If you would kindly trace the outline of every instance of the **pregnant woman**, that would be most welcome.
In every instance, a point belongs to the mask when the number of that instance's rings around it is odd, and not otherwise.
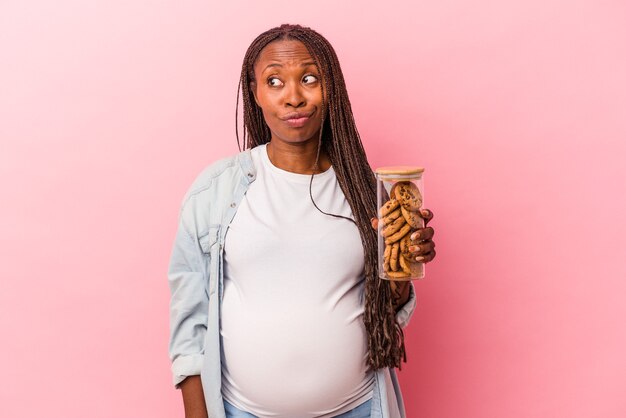
[[[175,386],[182,390],[186,418],[276,417],[289,418],[340,417],[405,418],[404,406],[395,371],[406,360],[403,333],[416,304],[412,282],[391,282],[378,279],[376,184],[357,130],[338,59],[330,43],[316,31],[297,25],[283,25],[262,33],[252,42],[245,56],[239,85],[243,102],[243,152],[211,164],[196,178],[183,199],[168,274],[171,292],[169,349]],[[433,212],[422,209],[425,226],[411,235],[410,251],[418,261],[429,262],[435,257],[432,227],[426,226]]]

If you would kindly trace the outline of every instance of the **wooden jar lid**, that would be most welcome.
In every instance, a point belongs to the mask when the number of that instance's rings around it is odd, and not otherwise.
[[[390,166],[388,167],[381,167],[376,169],[375,172],[380,175],[385,176],[415,176],[420,174],[424,172],[424,167],[408,166]]]

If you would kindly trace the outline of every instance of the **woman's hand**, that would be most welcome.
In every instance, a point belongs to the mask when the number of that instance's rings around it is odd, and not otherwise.
[[[436,255],[435,248],[435,244],[432,239],[434,235],[434,228],[426,226],[433,219],[433,213],[428,209],[420,209],[419,215],[424,221],[424,228],[420,228],[413,232],[410,238],[411,240],[411,245],[409,246],[409,250],[418,262],[427,263],[433,260]],[[372,226],[376,231],[378,228],[378,218],[372,218],[371,221]]]
[[[433,218],[432,210],[424,209],[420,209],[419,215],[424,221],[424,228],[420,228],[414,231],[410,236],[411,244],[408,249],[417,262],[428,263],[436,257],[435,244],[432,239],[434,235],[434,228],[426,226]],[[391,280],[390,284],[394,300],[393,303],[396,310],[408,301],[410,294],[410,281],[399,281]],[[376,230],[378,229],[378,218],[371,218],[372,227]]]
[[[185,378],[180,384],[180,388],[182,393],[185,413],[185,418],[208,418],[208,414],[205,401],[200,375],[193,375]]]
[[[434,235],[434,229],[431,227],[427,227],[428,222],[432,221],[433,215],[432,211],[425,209],[420,209],[419,215],[424,219],[424,228],[417,229],[410,237],[412,246],[409,246],[409,251],[415,256],[415,260],[419,262],[427,263],[433,260],[436,254],[435,249],[435,244],[432,239]]]

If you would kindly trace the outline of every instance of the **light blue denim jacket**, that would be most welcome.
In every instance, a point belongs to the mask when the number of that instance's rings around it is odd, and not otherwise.
[[[225,418],[221,388],[221,354],[219,324],[220,306],[223,293],[223,251],[226,232],[245,193],[257,175],[248,149],[234,156],[217,161],[201,172],[186,193],[180,208],[177,231],[171,255],[168,273],[168,280],[171,292],[169,356],[172,362],[173,383],[177,389],[182,380],[188,376],[200,374],[209,418]],[[403,400],[395,371],[392,367],[376,370],[372,402],[372,418],[405,418]],[[410,299],[398,312],[396,318],[401,327],[406,327],[415,308],[416,302],[414,288],[411,283]]]

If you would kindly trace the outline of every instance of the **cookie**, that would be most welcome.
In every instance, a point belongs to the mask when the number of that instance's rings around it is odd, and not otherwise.
[[[383,265],[384,271],[389,271],[390,264],[391,246],[386,246],[384,251],[383,260]]]
[[[399,256],[399,263],[402,270],[403,271],[406,273],[410,274],[411,272],[411,270],[405,257],[403,256]]]
[[[422,205],[422,196],[419,190],[415,184],[409,181],[403,181],[395,183],[392,189],[394,192],[395,199],[399,202],[402,207],[408,211],[415,212],[419,211],[419,210]]]
[[[424,265],[422,262],[416,262],[413,258],[413,262],[409,259],[406,260],[406,265],[408,266],[409,272],[412,277],[418,277],[423,275],[423,271]],[[402,259],[405,257],[399,257]]]
[[[389,193],[390,198],[398,200],[396,197],[395,192],[397,187],[401,182],[397,182],[395,183],[394,183]]]
[[[411,211],[408,210],[403,207],[400,208],[402,215],[406,221],[412,228],[417,229],[423,228],[423,219],[419,216],[419,212]]]
[[[411,233],[407,233],[400,241],[400,252],[401,256],[402,256],[408,260],[410,260],[411,256],[411,254],[409,250],[409,245],[410,247],[411,243],[410,237]]]
[[[390,262],[390,267],[392,271],[398,271],[399,269],[398,257],[399,253],[399,243],[396,243],[392,245],[391,244]]]
[[[381,217],[385,217],[386,216],[395,210],[400,206],[400,202],[395,199],[391,199],[385,203],[381,208]]]
[[[402,238],[411,230],[411,226],[410,225],[405,223],[401,229],[397,232],[392,235],[388,236],[385,240],[385,244],[388,245],[392,244],[398,241]]]
[[[388,260],[390,256],[391,248],[391,246],[386,246],[384,252],[384,259]]]
[[[396,219],[402,216],[401,208],[398,208],[383,218],[383,224],[386,225],[390,224],[392,222]]]
[[[386,273],[387,277],[391,279],[406,279],[410,277],[411,276],[407,273],[403,271],[399,271],[395,272],[394,271],[390,271]]]
[[[406,223],[406,221],[404,217],[399,217],[390,224],[383,228],[382,235],[384,237],[388,237],[398,232]]]

